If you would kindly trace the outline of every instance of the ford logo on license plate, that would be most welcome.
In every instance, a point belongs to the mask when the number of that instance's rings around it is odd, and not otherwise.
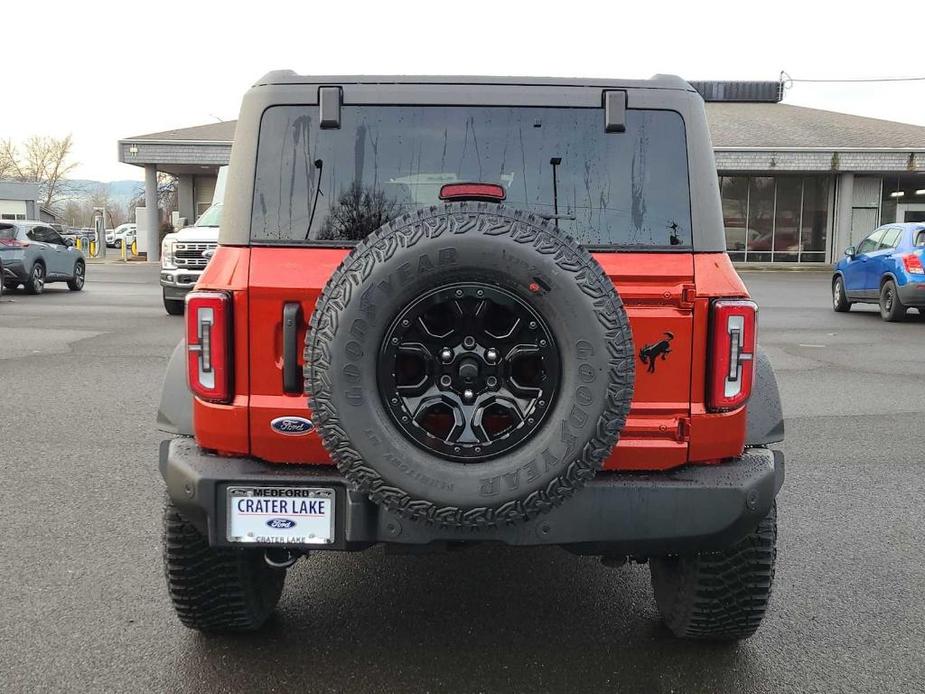
[[[296,524],[296,522],[290,519],[282,518],[273,518],[267,521],[266,520],[266,525],[271,528],[278,529],[289,529],[293,528]]]
[[[287,416],[277,418],[271,421],[270,425],[272,429],[278,433],[289,436],[301,436],[309,434],[314,428],[312,421],[306,418],[291,416]]]

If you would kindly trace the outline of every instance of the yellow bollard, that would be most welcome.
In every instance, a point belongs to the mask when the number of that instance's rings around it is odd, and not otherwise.
[[[96,244],[94,240],[89,241],[89,253],[90,257],[96,257]]]
[[[75,245],[77,250],[82,250],[81,246],[82,240],[80,236],[76,237]]]
[[[119,238],[121,259],[124,261],[127,261],[126,248],[126,243],[124,238],[120,240]]]
[[[137,244],[137,240],[133,241],[131,247],[131,251],[133,256],[137,256],[138,255]]]

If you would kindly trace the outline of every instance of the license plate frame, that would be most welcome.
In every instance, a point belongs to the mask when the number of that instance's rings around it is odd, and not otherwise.
[[[233,484],[226,489],[226,539],[230,544],[281,545],[328,545],[336,542],[336,489],[329,487],[281,486],[252,484]],[[239,508],[237,501],[251,499],[252,504],[244,504]],[[273,525],[269,525],[273,521],[281,521]]]

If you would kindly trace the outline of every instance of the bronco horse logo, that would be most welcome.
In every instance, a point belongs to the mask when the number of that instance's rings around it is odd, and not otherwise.
[[[667,356],[671,353],[670,343],[675,338],[672,332],[664,331],[665,338],[651,345],[645,345],[640,351],[639,356],[643,364],[648,364],[647,373],[655,373],[656,367],[656,360],[659,356],[663,360],[667,360]]]

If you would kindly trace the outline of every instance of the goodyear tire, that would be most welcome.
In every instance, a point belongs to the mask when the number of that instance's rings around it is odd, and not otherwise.
[[[616,443],[629,410],[634,380],[634,351],[626,313],[613,284],[588,252],[542,218],[489,203],[457,203],[408,214],[378,229],[355,248],[329,280],[315,308],[305,342],[305,385],[314,419],[326,448],[346,478],[375,502],[408,518],[454,527],[482,527],[525,520],[561,504],[592,479]],[[404,396],[415,385],[401,384],[405,359],[422,361],[424,395]],[[447,429],[426,428],[442,421]]]

